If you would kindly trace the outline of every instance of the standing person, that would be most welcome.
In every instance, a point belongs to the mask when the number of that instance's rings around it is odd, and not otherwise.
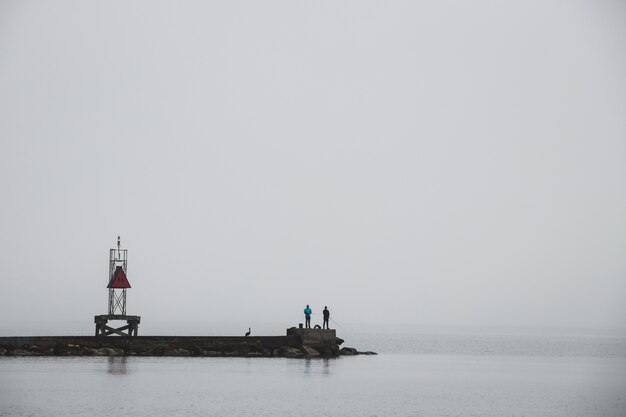
[[[323,328],[328,329],[329,329],[329,321],[330,313],[326,305],[323,311]]]
[[[305,326],[306,328],[310,328],[310,320],[312,312],[308,304],[304,310],[305,318]]]

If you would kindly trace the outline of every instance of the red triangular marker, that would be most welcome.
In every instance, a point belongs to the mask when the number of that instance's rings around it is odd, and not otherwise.
[[[131,287],[124,271],[121,266],[117,266],[112,278],[107,287],[108,288],[131,288]]]

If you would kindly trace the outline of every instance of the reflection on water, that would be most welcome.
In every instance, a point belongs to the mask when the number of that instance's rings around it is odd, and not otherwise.
[[[309,376],[315,374],[319,374],[327,376],[331,374],[330,365],[330,361],[337,359],[321,358],[314,359],[308,358],[299,360],[304,362],[304,367],[303,372],[305,376]]]
[[[626,408],[626,361],[620,358],[435,355],[380,355],[371,357],[344,357],[337,359],[232,358],[116,357],[46,357],[36,358],[0,357],[0,416],[24,417],[39,416],[89,415],[95,417],[111,417],[111,409],[102,406],[102,387],[106,387],[106,397],[115,398],[116,413],[137,417],[168,417],[173,415],[250,417],[260,415],[314,417],[337,416],[351,417],[372,416],[410,416],[417,415],[433,417],[478,415],[483,417],[520,416],[528,417],[543,416],[561,417],[584,416],[624,417]]]
[[[321,372],[325,375],[329,375],[330,373],[329,360],[328,358],[324,358],[323,361],[323,372]]]
[[[112,356],[108,358],[108,366],[107,373],[115,375],[123,375],[127,374],[127,358],[124,356]]]

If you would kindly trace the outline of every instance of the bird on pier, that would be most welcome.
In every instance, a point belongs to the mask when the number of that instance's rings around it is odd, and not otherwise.
[[[245,337],[248,337],[251,333],[251,329],[249,328],[248,332],[245,333]]]

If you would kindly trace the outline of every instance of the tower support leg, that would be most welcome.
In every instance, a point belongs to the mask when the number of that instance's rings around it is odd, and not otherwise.
[[[140,322],[140,316],[107,315],[94,316],[95,328],[95,336],[107,336],[114,335],[134,337],[137,336],[138,330],[138,326]],[[127,324],[121,327],[115,328],[107,325],[109,320],[125,320]]]

